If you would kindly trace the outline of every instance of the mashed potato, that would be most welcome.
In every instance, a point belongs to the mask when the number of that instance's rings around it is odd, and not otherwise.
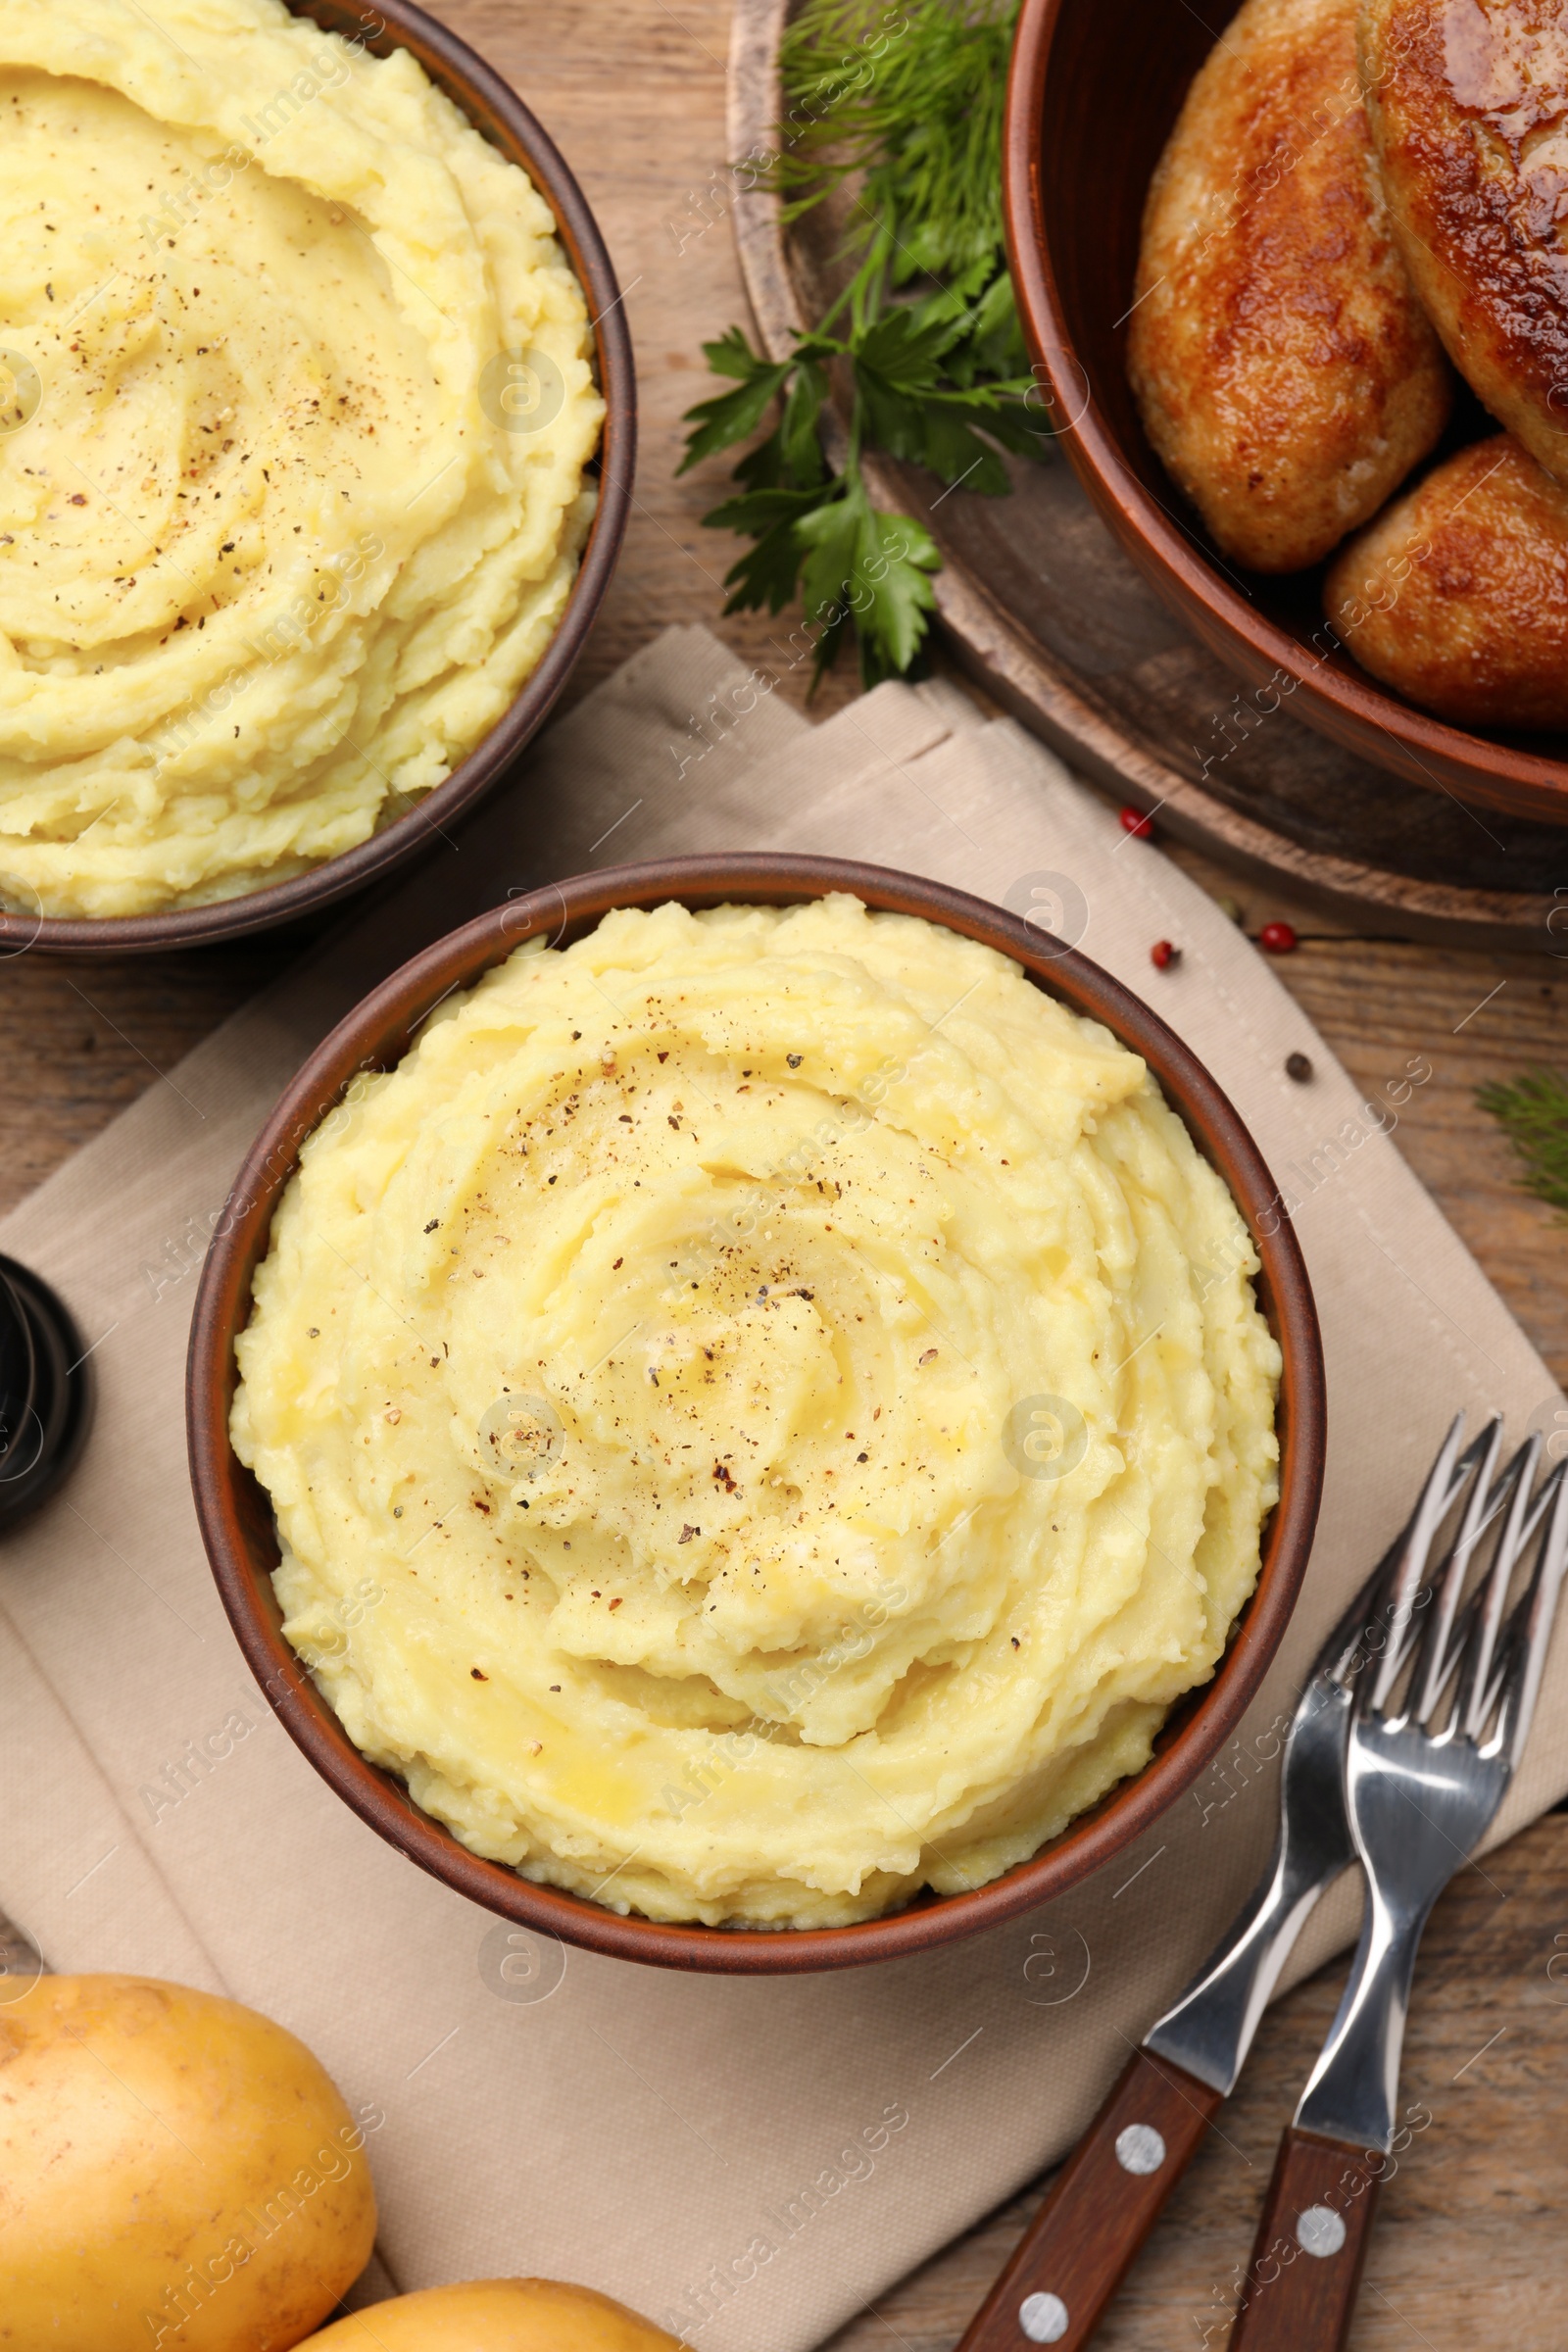
[[[1258,1570],[1260,1523],[1276,1497],[1278,1351],[1251,1296],[1256,1259],[1234,1203],[1136,1057],[977,943],[840,897],[793,909],[618,911],[563,954],[528,942],[467,996],[442,1004],[396,1072],[362,1079],[307,1146],[257,1276],[232,1431],[276,1506],[284,1623],[357,1744],[472,1848],[537,1879],[662,1919],[825,1926],[873,1916],[917,1890],[973,1887],[1018,1862],[1145,1761],[1171,1702],[1209,1676]]]
[[[542,199],[399,51],[382,61],[261,0],[3,0],[0,24],[0,902],[52,915],[118,916],[229,897],[288,878],[360,843],[440,782],[505,712],[560,621],[593,509],[583,478],[602,421],[584,303]]]

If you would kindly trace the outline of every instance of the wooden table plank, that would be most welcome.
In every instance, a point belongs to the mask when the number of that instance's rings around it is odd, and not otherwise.
[[[722,463],[677,482],[681,411],[708,390],[697,344],[745,316],[725,211],[724,82],[727,0],[626,0],[613,14],[544,7],[543,0],[431,0],[437,12],[505,71],[564,146],[600,218],[620,270],[642,378],[643,433],[637,500],[624,559],[571,691],[580,695],[669,621],[705,622],[802,705],[807,676],[784,648],[790,619],[719,618],[722,574],[737,550],[699,519],[723,492]],[[1405,2071],[1405,2097],[1433,2111],[1385,2201],[1354,2343],[1363,2352],[1425,2344],[1434,2352],[1507,2342],[1511,2352],[1560,2352],[1568,2294],[1568,2247],[1559,2223],[1568,2180],[1559,2123],[1568,1989],[1545,1975],[1568,1926],[1568,1816],[1551,1816],[1459,1882],[1440,1905],[1423,1957]],[[1560,1379],[1568,1379],[1568,1231],[1514,1189],[1507,1147],[1473,1106],[1475,1083],[1567,1056],[1568,964],[1525,956],[1492,957],[1356,937],[1308,909],[1179,853],[1183,866],[1244,906],[1249,930],[1279,914],[1296,921],[1304,945],[1276,968],[1342,1058],[1369,1091],[1421,1055],[1433,1073],[1412,1095],[1393,1143],[1428,1184]],[[0,1208],[14,1203],[297,953],[306,934],[300,932],[161,962],[54,961],[27,955],[0,966],[8,1068],[0,1099]],[[1247,2253],[1274,2144],[1332,2011],[1338,1979],[1327,1971],[1273,2011],[1224,2130],[1243,2154],[1212,2143],[1146,2251],[1101,2340],[1120,2352],[1222,2342],[1225,2284]],[[931,2265],[837,2340],[834,2352],[948,2352],[1032,2209],[1032,2192]],[[854,692],[848,669],[818,699],[823,715]]]

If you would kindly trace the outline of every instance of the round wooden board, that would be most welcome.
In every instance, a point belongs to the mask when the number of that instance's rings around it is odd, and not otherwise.
[[[1564,952],[1568,915],[1568,830],[1503,818],[1355,760],[1295,718],[1284,701],[1264,710],[1156,599],[1100,521],[1064,461],[1008,461],[1014,493],[1000,501],[943,485],[924,470],[877,456],[863,466],[874,503],[924,519],[944,553],[935,597],[947,640],[961,666],[1003,707],[1115,799],[1159,810],[1162,829],[1248,874],[1276,880],[1366,930],[1470,946]],[[732,214],[741,268],[762,345],[778,359],[835,287],[838,219],[826,204],[785,234],[777,199],[738,175]],[[779,40],[798,0],[735,0],[728,82],[728,139],[732,160],[771,153],[780,117]]]

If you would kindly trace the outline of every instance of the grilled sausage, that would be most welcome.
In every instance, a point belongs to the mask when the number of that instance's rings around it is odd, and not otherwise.
[[[1455,724],[1472,728],[1553,729],[1568,727],[1568,496],[1509,435],[1498,435],[1465,449],[1439,466],[1341,552],[1324,582],[1326,609],[1345,644],[1363,667],[1411,702]]]
[[[1130,330],[1128,370],[1150,441],[1225,554],[1257,571],[1282,572],[1312,564],[1375,512],[1439,438],[1450,409],[1451,379],[1389,229],[1357,75],[1354,0],[1248,0],[1197,76],[1150,187]]]
[[[1358,32],[1368,107],[1393,223],[1417,292],[1458,368],[1486,406],[1558,480],[1568,483],[1568,240],[1564,228],[1568,176],[1563,131],[1568,109],[1568,0],[1364,0]]]

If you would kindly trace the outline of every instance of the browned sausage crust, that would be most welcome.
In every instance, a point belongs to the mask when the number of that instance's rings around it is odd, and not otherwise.
[[[1460,726],[1552,730],[1568,727],[1568,496],[1508,434],[1462,449],[1393,505],[1338,556],[1324,582],[1328,615],[1361,666],[1413,703]]]
[[[1247,0],[1197,76],[1150,187],[1130,331],[1128,370],[1150,441],[1226,554],[1256,571],[1286,572],[1315,563],[1377,509],[1440,435],[1450,408],[1451,380],[1390,232],[1355,66],[1355,0]]]
[[[1416,289],[1458,368],[1484,403],[1558,479],[1568,481],[1568,244],[1563,218],[1568,197],[1568,0],[1365,0],[1360,21],[1361,64],[1391,215]]]

